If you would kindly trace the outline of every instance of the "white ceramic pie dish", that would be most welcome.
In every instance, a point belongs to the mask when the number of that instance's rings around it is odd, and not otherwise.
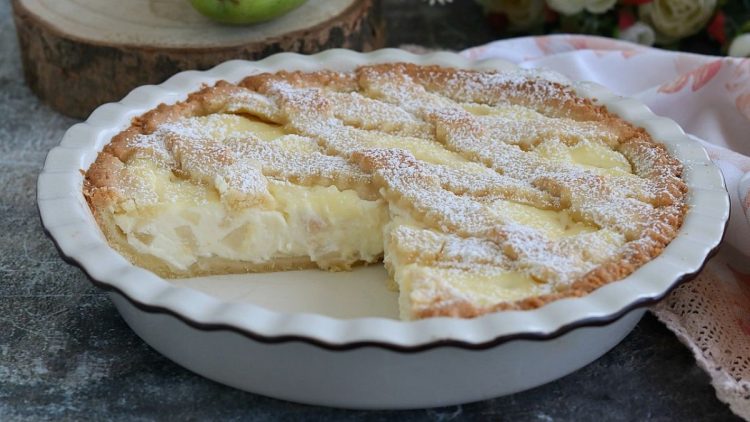
[[[252,392],[305,403],[355,408],[410,408],[440,406],[480,400],[527,389],[561,377],[589,363],[618,343],[636,324],[648,305],[664,297],[673,287],[696,274],[721,241],[729,215],[729,200],[721,175],[697,141],[691,139],[671,120],[656,116],[642,103],[613,95],[600,86],[587,83],[574,84],[579,95],[589,97],[634,124],[643,127],[685,164],[684,178],[689,187],[689,208],[683,227],[663,253],[625,279],[605,286],[584,297],[560,300],[531,311],[501,312],[473,319],[435,318],[412,322],[396,321],[395,295],[385,290],[384,270],[374,266],[347,273],[330,274],[314,270],[284,273],[215,277],[169,282],[146,270],[134,266],[109,247],[92,216],[82,194],[83,170],[87,169],[103,146],[135,117],[163,102],[172,103],[185,99],[188,93],[222,79],[235,82],[250,74],[264,71],[333,69],[347,71],[359,65],[397,61],[481,69],[516,69],[511,63],[494,60],[474,62],[455,54],[441,53],[419,56],[399,50],[387,49],[365,54],[335,49],[311,56],[282,53],[258,62],[230,61],[204,72],[181,72],[160,85],[138,87],[121,101],[101,106],[87,120],[68,129],[60,145],[50,152],[38,181],[38,204],[43,225],[65,259],[81,268],[96,285],[110,291],[110,296],[127,323],[151,346],[181,365],[211,379]]]

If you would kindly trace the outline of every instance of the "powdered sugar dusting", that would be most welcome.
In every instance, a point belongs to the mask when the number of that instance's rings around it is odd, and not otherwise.
[[[351,92],[288,81],[285,75],[266,75],[255,91],[224,85],[218,111],[251,116],[281,124],[288,134],[272,140],[263,140],[251,133],[228,130],[222,120],[225,114],[183,118],[162,124],[155,132],[131,138],[128,147],[178,176],[214,189],[229,206],[255,206],[269,200],[268,178],[304,185],[335,185],[341,189],[354,189],[370,200],[379,193],[396,210],[408,214],[415,225],[391,228],[390,247],[404,255],[402,263],[426,263],[433,267],[492,274],[502,270],[526,274],[550,292],[570,284],[602,264],[625,253],[633,243],[654,244],[660,236],[670,237],[670,225],[681,218],[683,189],[679,183],[680,164],[668,160],[652,142],[639,141],[641,134],[624,124],[614,125],[567,87],[525,71],[506,73],[461,71],[405,65],[368,65],[342,77],[357,79],[360,90]],[[576,221],[593,229],[557,239],[492,209],[498,199],[546,210],[565,211]],[[593,145],[631,166],[634,174],[574,161],[572,150]]]

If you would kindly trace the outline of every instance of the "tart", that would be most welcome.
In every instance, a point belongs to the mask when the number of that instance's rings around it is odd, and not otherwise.
[[[351,72],[281,72],[252,75],[237,84],[218,82],[173,105],[162,105],[137,118],[102,150],[86,174],[83,190],[93,214],[110,245],[135,264],[168,278],[218,274],[301,269],[347,270],[356,265],[383,261],[398,289],[402,320],[437,316],[472,317],[499,310],[535,308],[560,298],[585,295],[605,284],[623,278],[659,254],[680,229],[686,208],[681,164],[645,132],[578,95],[569,86],[526,72],[495,72],[393,63],[359,67]]]

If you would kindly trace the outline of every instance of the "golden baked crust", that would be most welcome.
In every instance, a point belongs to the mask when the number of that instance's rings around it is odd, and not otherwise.
[[[252,75],[236,85],[222,82],[192,94],[184,102],[160,106],[133,120],[132,125],[112,139],[87,171],[83,190],[95,217],[111,245],[136,264],[168,277],[305,268],[346,269],[357,263],[379,261],[382,251],[315,256],[280,254],[250,260],[199,253],[182,266],[145,252],[119,217],[132,214],[147,219],[189,190],[191,207],[200,207],[195,198],[220,205],[227,219],[242,212],[281,211],[276,190],[286,186],[336,188],[330,193],[355,192],[369,217],[388,212],[382,235],[386,266],[402,289],[402,317],[410,319],[434,316],[471,317],[498,310],[534,308],[563,297],[582,296],[607,283],[621,279],[659,254],[677,233],[685,211],[686,186],[681,179],[682,166],[643,129],[635,127],[560,84],[525,73],[497,73],[395,63],[361,67],[352,72],[283,72]],[[249,132],[217,133],[215,128],[246,118],[284,134],[264,140]],[[184,187],[180,194],[151,182],[164,179]],[[317,236],[331,228],[312,227],[307,235]],[[203,130],[200,125],[211,125],[213,132]],[[363,233],[375,226],[357,227]]]

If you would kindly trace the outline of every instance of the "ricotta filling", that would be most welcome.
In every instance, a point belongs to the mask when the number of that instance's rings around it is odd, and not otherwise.
[[[138,252],[158,257],[178,269],[186,270],[201,257],[215,257],[261,264],[280,258],[292,258],[307,257],[324,269],[343,269],[358,261],[373,262],[379,260],[383,252],[382,228],[387,220],[387,210],[382,200],[370,201],[360,199],[355,191],[348,190],[340,191],[335,187],[302,187],[283,182],[272,181],[269,186],[274,202],[268,209],[246,208],[232,211],[216,200],[203,203],[176,203],[162,204],[158,208],[115,214],[115,222],[125,235],[129,244]]]

